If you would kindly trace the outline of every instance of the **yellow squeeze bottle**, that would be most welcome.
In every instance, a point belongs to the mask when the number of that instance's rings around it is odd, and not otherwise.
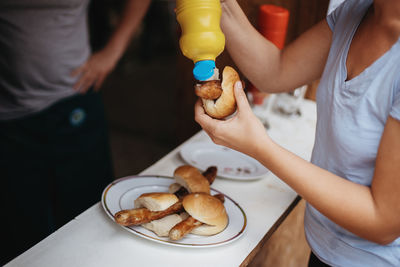
[[[214,75],[215,63],[216,57],[224,50],[225,42],[225,37],[220,28],[221,9],[220,0],[177,0],[176,13],[178,21],[181,27],[182,33],[179,43],[182,53],[188,58],[192,60],[195,64],[193,71],[194,77],[198,80],[202,81],[208,79]]]

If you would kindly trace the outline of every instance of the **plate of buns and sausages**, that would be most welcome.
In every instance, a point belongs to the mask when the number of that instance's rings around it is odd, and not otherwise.
[[[116,223],[132,234],[156,242],[174,246],[189,247],[210,247],[223,245],[233,242],[241,236],[246,228],[247,220],[245,212],[233,199],[210,186],[216,178],[218,169],[214,166],[210,166],[203,172],[190,165],[184,165],[175,169],[173,177],[152,175],[135,175],[117,179],[104,189],[101,202],[106,214]]]

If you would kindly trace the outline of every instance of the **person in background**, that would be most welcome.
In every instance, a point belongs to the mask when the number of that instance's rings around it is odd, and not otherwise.
[[[320,78],[317,94],[317,124],[315,142],[310,163],[279,146],[268,135],[263,125],[253,114],[240,83],[235,85],[235,94],[238,106],[237,115],[223,121],[213,119],[205,114],[200,102],[195,105],[195,119],[217,144],[227,146],[252,156],[263,164],[307,201],[304,224],[306,236],[312,251],[308,266],[400,266],[400,87],[400,0],[346,0],[325,19],[306,32],[282,51],[266,40],[253,28],[235,0],[224,0],[222,4],[221,27],[226,36],[228,51],[239,68],[257,88],[270,93],[286,92]]]
[[[150,0],[127,0],[119,24],[104,47],[92,54],[89,43],[88,24],[88,10],[89,0],[2,0],[0,4],[0,176],[2,192],[0,196],[1,224],[1,239],[4,244],[1,254],[0,265],[4,264],[36,243],[100,200],[102,190],[113,179],[113,175],[106,124],[101,96],[97,94],[108,74],[112,71],[127,47],[133,34],[141,22],[150,4]]]

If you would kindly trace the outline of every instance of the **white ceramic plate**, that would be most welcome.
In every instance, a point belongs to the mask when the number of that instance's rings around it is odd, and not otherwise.
[[[181,157],[189,164],[203,171],[204,171],[210,166],[216,166],[218,169],[217,176],[233,179],[242,180],[249,180],[258,179],[267,174],[270,171],[256,160],[244,154],[226,147],[217,145],[211,142],[193,142],[182,146],[180,153]]]
[[[159,237],[154,233],[140,226],[121,227],[134,234],[143,238],[168,245],[188,247],[212,247],[227,244],[239,238],[243,233],[246,227],[247,221],[245,213],[239,205],[229,197],[225,195],[225,207],[229,218],[229,222],[225,230],[218,234],[211,236],[201,236],[189,234],[182,239],[177,241],[170,240],[168,237]],[[113,215],[119,211],[125,209],[132,209],[134,206],[134,200],[142,194],[152,192],[168,192],[169,185],[174,182],[173,177],[155,176],[128,176],[130,177],[121,178],[113,182],[104,189],[101,202],[104,209],[109,217],[114,220]],[[222,193],[214,189],[211,189],[211,194],[215,194]]]

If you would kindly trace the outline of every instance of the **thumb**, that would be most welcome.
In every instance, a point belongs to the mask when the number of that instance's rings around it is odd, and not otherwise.
[[[245,93],[243,89],[243,86],[241,81],[237,81],[234,86],[234,91],[236,102],[237,102],[238,110],[242,110],[242,111],[251,109]]]

